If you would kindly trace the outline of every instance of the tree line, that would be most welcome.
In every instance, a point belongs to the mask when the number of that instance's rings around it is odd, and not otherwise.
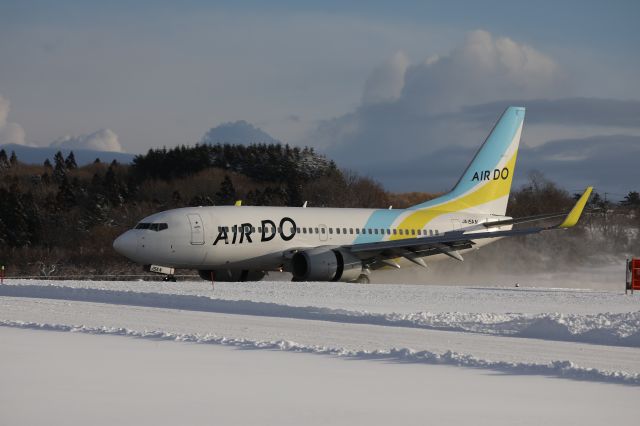
[[[219,144],[156,149],[135,157],[132,164],[104,163],[97,159],[91,164],[79,168],[72,151],[66,158],[59,152],[41,165],[22,164],[15,154],[0,150],[0,263],[7,265],[14,275],[138,273],[140,268],[113,251],[112,242],[117,235],[132,227],[142,218],[158,211],[187,206],[230,205],[240,198],[244,205],[299,206],[306,201],[311,206],[380,208],[404,208],[432,198],[437,194],[415,193],[396,194],[388,192],[373,179],[338,169],[334,162],[308,148],[301,148],[278,144],[235,145]],[[621,203],[606,202],[597,193],[590,199],[589,212],[578,228],[569,231],[577,236],[574,240],[557,242],[551,237],[529,237],[504,244],[516,244],[518,251],[534,245],[544,254],[571,249],[577,256],[592,255],[605,245],[610,252],[639,251],[637,230],[640,226],[640,195],[632,190]],[[516,217],[568,210],[576,198],[535,172],[527,185],[512,191],[507,214]],[[605,242],[591,238],[592,246],[577,238],[581,232],[602,237]]]
[[[341,206],[386,207],[394,199],[377,182],[354,173],[340,171],[334,163],[310,148],[301,148],[275,144],[239,145],[208,145],[151,150],[145,154],[136,156],[132,164],[104,163],[97,159],[91,164],[79,168],[72,151],[66,158],[60,151],[41,165],[22,164],[15,155],[0,151],[0,263],[10,266],[13,274],[38,275],[48,273],[111,273],[138,272],[139,268],[113,251],[112,242],[117,235],[132,227],[142,218],[158,211],[189,206],[230,205],[240,199],[246,205],[294,206],[307,202],[313,206]]]

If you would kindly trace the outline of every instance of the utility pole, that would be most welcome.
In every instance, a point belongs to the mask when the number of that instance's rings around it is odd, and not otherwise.
[[[608,193],[606,192],[604,192],[604,200],[603,204],[604,210],[604,226],[605,236],[608,232],[608,227],[607,214],[608,206],[607,197]]]

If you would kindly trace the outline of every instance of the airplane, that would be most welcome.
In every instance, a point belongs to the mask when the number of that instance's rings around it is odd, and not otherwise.
[[[180,208],[157,213],[143,219],[132,229],[119,236],[112,245],[116,251],[153,272],[164,274],[166,280],[175,280],[175,269],[196,269],[202,279],[214,281],[259,281],[270,271],[291,272],[293,281],[333,281],[369,283],[371,272],[383,268],[398,268],[416,265],[427,269],[427,262],[447,258],[463,261],[463,254],[502,238],[568,228],[577,224],[592,191],[592,186],[586,189],[570,212],[534,216],[515,219],[505,215],[525,116],[525,108],[512,106],[506,109],[452,190],[436,198],[405,209],[321,208],[295,207],[231,206],[215,206]],[[513,225],[558,217],[563,219],[555,225],[513,229]]]

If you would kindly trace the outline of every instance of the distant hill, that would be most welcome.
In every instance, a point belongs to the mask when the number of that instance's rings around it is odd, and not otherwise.
[[[203,137],[201,141],[202,144],[240,144],[244,145],[255,144],[275,144],[282,143],[261,129],[243,120],[224,123],[210,129]]]
[[[103,162],[108,163],[112,162],[114,159],[121,164],[128,164],[132,162],[134,155],[125,153],[78,149],[70,149],[54,147],[32,147],[14,144],[8,144],[4,145],[0,145],[0,149],[4,149],[8,156],[14,150],[19,161],[26,164],[42,164],[47,158],[53,162],[54,155],[60,150],[65,157],[73,150],[77,165],[81,166],[92,163],[98,158]]]

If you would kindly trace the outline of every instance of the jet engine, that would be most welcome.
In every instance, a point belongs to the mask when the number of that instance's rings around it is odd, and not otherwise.
[[[201,278],[208,281],[229,282],[259,281],[266,275],[264,271],[231,269],[223,269],[219,270],[198,270],[198,273]]]
[[[363,268],[362,261],[346,250],[338,248],[334,249],[323,247],[296,252],[292,258],[292,271],[295,281],[341,281],[346,282],[355,281],[362,273]]]

